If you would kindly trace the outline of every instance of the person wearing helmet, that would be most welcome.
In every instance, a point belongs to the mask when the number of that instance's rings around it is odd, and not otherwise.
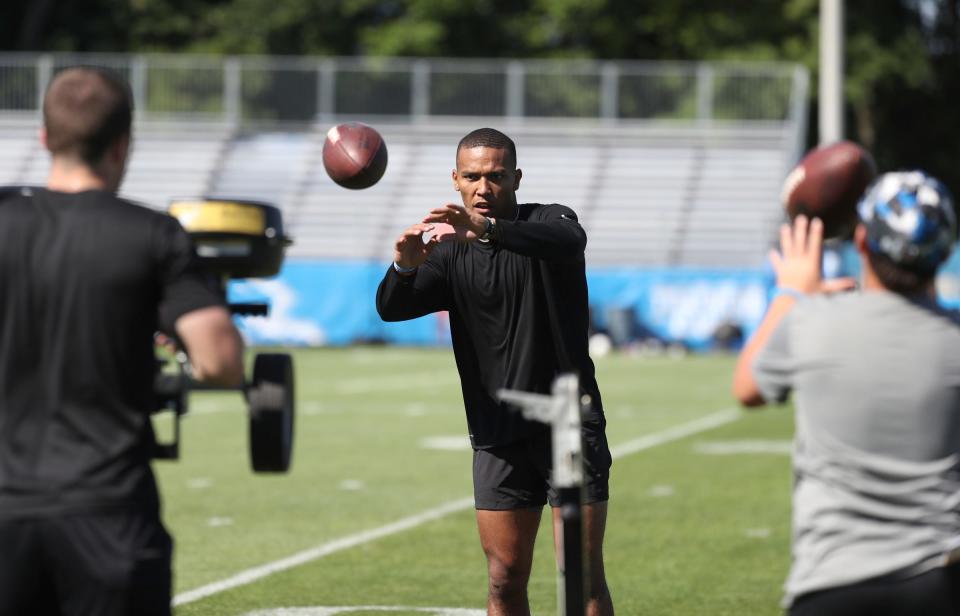
[[[785,585],[784,605],[791,616],[960,614],[960,320],[937,305],[934,282],[937,271],[949,256],[956,241],[957,225],[953,199],[940,182],[920,171],[885,173],[874,182],[858,205],[859,222],[853,238],[862,265],[859,291],[830,294],[821,278],[822,222],[801,217],[780,229],[780,252],[770,254],[779,285],[763,321],[742,351],[734,372],[733,395],[746,407],[784,401],[794,391],[795,418],[792,563]],[[849,280],[833,284],[834,288],[852,286]]]

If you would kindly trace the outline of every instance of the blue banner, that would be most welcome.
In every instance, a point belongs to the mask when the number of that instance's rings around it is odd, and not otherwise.
[[[441,313],[402,323],[384,323],[377,314],[375,304],[376,289],[388,265],[379,263],[288,260],[279,276],[272,279],[233,281],[230,286],[230,300],[238,302],[266,301],[270,304],[270,316],[237,318],[242,331],[249,344],[306,346],[375,343],[422,345],[450,344],[447,314]],[[710,348],[717,327],[732,323],[748,335],[762,318],[770,285],[770,274],[760,271],[690,269],[594,268],[587,271],[593,321],[598,330],[622,330],[623,320],[632,321],[630,335],[640,338],[654,338],[667,343],[678,342],[695,349]]]
[[[593,268],[588,271],[588,282],[593,320],[597,327],[610,331],[614,329],[609,317],[616,315],[620,320],[631,313],[635,320],[636,338],[652,338],[667,344],[678,342],[697,350],[713,347],[715,335],[722,326],[738,327],[743,336],[748,336],[758,325],[765,311],[772,279],[770,274],[761,270],[719,270],[688,268]]]
[[[304,261],[288,260],[284,265],[280,275],[271,279],[251,279],[231,282],[229,289],[230,302],[267,302],[270,306],[269,317],[238,317],[239,326],[248,343],[259,345],[285,345],[300,346],[343,345],[361,343],[438,344],[449,338],[449,332],[439,336],[437,331],[445,326],[438,314],[403,323],[384,323],[377,314],[375,304],[376,289],[386,269],[386,265],[355,262]]]

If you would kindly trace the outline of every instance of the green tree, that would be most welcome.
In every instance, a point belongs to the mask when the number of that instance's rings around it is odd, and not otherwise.
[[[0,4],[0,48],[12,50],[98,51],[163,51],[241,54],[557,58],[668,60],[778,60],[799,62],[813,72],[811,99],[815,112],[819,32],[819,0],[501,0],[86,0],[36,0]],[[846,0],[846,96],[848,104],[848,134],[874,151],[883,169],[918,165],[932,170],[960,190],[960,115],[954,110],[960,89],[960,0]],[[811,136],[816,135],[816,114],[812,113]]]

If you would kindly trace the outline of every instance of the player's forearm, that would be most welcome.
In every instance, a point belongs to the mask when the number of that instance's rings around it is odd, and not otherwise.
[[[385,275],[378,288],[376,299],[376,305],[378,313],[382,320],[388,322],[402,321],[417,318],[438,310],[436,298],[425,292],[416,288],[414,283],[417,274],[401,275],[392,270],[392,265]]]
[[[753,365],[758,353],[764,348],[773,332],[793,307],[797,300],[792,295],[781,295],[774,299],[761,323],[742,349],[735,368],[733,384],[733,395],[742,405],[750,407],[767,404],[753,374]]]
[[[218,341],[218,352],[209,354],[201,358],[192,359],[193,377],[197,380],[213,385],[224,387],[240,387],[244,380],[244,372],[242,359],[243,347],[242,339],[236,331],[226,333]]]
[[[496,241],[502,248],[526,256],[550,260],[576,260],[582,258],[587,240],[585,231],[579,224],[573,221],[559,219],[542,222],[528,221],[497,221]]]
[[[238,387],[242,385],[244,376],[243,363],[243,341],[232,320],[228,311],[223,306],[211,306],[186,313],[176,321],[175,328],[191,361],[194,379],[214,385],[229,387]]]

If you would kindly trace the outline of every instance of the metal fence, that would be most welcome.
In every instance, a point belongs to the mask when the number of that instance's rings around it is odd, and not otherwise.
[[[84,54],[0,54],[0,112],[29,112],[38,110],[46,84],[57,71],[74,64],[104,66],[120,71],[131,83],[140,117],[183,120],[203,119],[241,123],[270,123],[327,121],[334,117],[384,117],[415,122],[445,116],[602,119],[612,121],[654,120],[707,121],[768,121],[801,122],[809,79],[805,69],[795,64],[699,63],[371,58]]]

